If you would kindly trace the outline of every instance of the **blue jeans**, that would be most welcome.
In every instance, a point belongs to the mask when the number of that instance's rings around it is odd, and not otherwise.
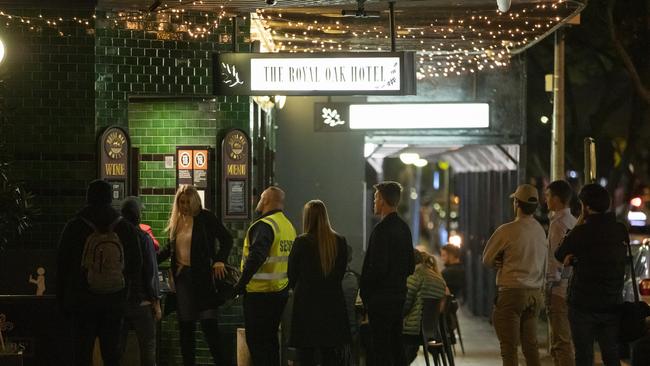
[[[121,349],[123,354],[126,347],[127,336],[130,328],[134,329],[138,340],[140,355],[140,364],[143,366],[156,366],[156,325],[151,305],[130,305],[127,309],[121,336]]]
[[[618,349],[619,319],[619,314],[615,313],[602,313],[586,312],[570,307],[569,312],[569,319],[575,350],[576,366],[592,366],[594,356],[593,345],[596,340],[599,345],[604,365],[609,366],[620,365]]]

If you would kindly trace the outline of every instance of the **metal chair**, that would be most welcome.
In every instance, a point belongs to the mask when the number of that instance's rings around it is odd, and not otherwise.
[[[439,366],[441,361],[444,366],[448,366],[445,355],[444,338],[441,332],[442,327],[441,316],[441,299],[427,298],[422,299],[423,305],[422,309],[421,326],[422,344],[426,365],[430,366],[430,363],[428,355],[431,354],[435,365]]]
[[[448,324],[446,320],[446,317],[449,312],[451,301],[451,296],[447,296],[441,300],[440,313],[441,311],[441,320],[439,321],[440,327],[440,333],[442,338],[444,354],[445,354],[450,366],[455,366],[454,355],[452,348],[452,335],[448,327]]]
[[[460,344],[461,348],[462,354],[465,355],[465,351],[460,326],[457,315],[457,313],[459,306],[457,301],[454,295],[447,295],[447,299],[449,306],[447,306],[447,311],[445,317],[450,335],[452,339],[452,342],[454,354],[456,353],[455,345],[456,343],[456,336],[455,331],[457,334],[457,338]]]

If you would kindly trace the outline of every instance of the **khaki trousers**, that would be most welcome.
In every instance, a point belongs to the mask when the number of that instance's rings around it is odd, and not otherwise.
[[[551,353],[555,366],[575,366],[575,359],[570,326],[568,318],[568,307],[565,298],[557,295],[551,295],[549,304],[547,308],[547,313],[551,332],[550,337]]]
[[[539,313],[543,305],[543,297],[541,289],[499,289],[496,304],[493,313],[493,324],[500,343],[502,362],[504,366],[518,366],[517,350],[520,344],[528,366],[541,366],[539,355],[537,337],[537,322]]]

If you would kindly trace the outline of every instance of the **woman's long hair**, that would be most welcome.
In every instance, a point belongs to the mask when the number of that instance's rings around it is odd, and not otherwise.
[[[317,244],[319,253],[322,273],[327,276],[333,269],[337,254],[337,239],[336,234],[331,227],[325,204],[319,200],[311,200],[305,204],[303,214],[303,232],[312,236]]]
[[[438,267],[437,262],[435,257],[425,252],[415,250],[414,257],[415,255],[415,261],[416,265],[422,265],[423,268],[433,275],[437,277],[442,277],[442,276]]]
[[[168,224],[165,230],[169,234],[169,238],[173,240],[176,236],[176,232],[179,220],[182,214],[179,206],[181,197],[185,195],[189,201],[191,214],[194,217],[201,209],[201,201],[197,189],[191,185],[182,185],[177,191],[175,196],[171,214],[168,221]]]

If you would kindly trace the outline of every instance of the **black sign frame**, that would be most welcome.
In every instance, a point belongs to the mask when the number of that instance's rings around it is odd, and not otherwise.
[[[225,221],[249,221],[252,217],[252,149],[251,138],[247,132],[238,128],[232,128],[225,131],[221,136],[221,157],[220,161],[221,173],[221,191],[220,202],[222,218]],[[239,133],[244,139],[246,145],[240,154],[245,153],[245,157],[241,159],[246,166],[244,175],[234,175],[228,173],[228,167],[229,163],[235,163],[242,164],[239,158],[233,158],[230,156],[229,139]],[[231,192],[229,192],[230,182],[243,182],[244,186],[244,212],[231,212],[229,209],[230,206]],[[241,142],[243,140],[239,139],[237,141]]]
[[[415,53],[410,51],[401,52],[368,52],[295,54],[279,53],[213,53],[213,94],[221,96],[226,95],[281,95],[304,96],[328,96],[351,95],[415,95],[417,83],[415,65]],[[250,59],[277,59],[306,58],[386,58],[388,57],[398,57],[400,61],[400,90],[315,90],[307,91],[285,90],[250,90],[251,81],[250,76],[251,72]],[[236,86],[229,87],[224,84],[227,80]],[[230,65],[236,67],[231,70]]]
[[[97,145],[98,153],[97,157],[98,177],[108,182],[111,186],[114,205],[117,205],[130,194],[130,182],[132,158],[131,151],[132,146],[130,136],[126,129],[120,126],[112,125],[103,129],[98,138]],[[124,137],[120,151],[122,155],[119,157],[110,156],[110,153],[106,151],[106,144],[110,143],[109,138],[114,138],[116,132]],[[124,174],[120,176],[116,174],[107,174],[107,164],[117,165],[124,164]]]

